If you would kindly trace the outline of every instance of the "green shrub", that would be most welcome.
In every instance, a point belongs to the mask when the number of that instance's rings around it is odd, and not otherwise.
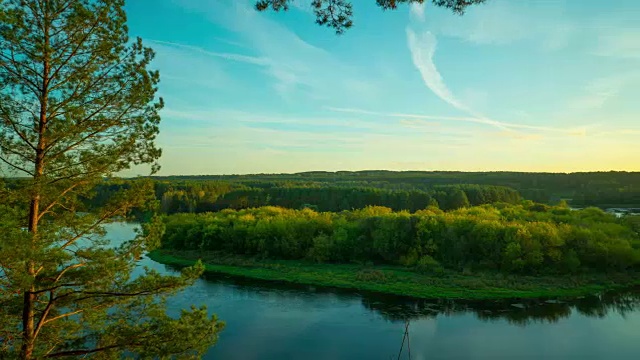
[[[307,258],[312,261],[319,263],[325,262],[330,259],[333,251],[333,242],[331,238],[325,234],[321,234],[313,238],[313,243],[312,247],[308,251]]]
[[[356,275],[356,279],[360,281],[373,282],[385,282],[389,280],[389,277],[383,272],[379,270],[365,269],[359,271]]]
[[[409,250],[409,252],[405,255],[401,255],[399,261],[401,265],[409,267],[414,266],[416,265],[420,258],[420,257],[418,253],[415,248],[413,248]]]
[[[428,255],[423,255],[418,261],[415,266],[416,270],[422,273],[441,273],[444,269],[440,263],[432,257]]]

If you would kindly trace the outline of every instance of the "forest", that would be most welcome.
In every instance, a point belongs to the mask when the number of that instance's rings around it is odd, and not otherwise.
[[[162,242],[164,249],[210,251],[260,258],[301,260],[325,263],[360,263],[396,265],[412,268],[419,272],[436,273],[445,269],[457,271],[487,271],[517,274],[570,274],[591,271],[624,271],[638,268],[640,261],[640,218],[633,216],[618,218],[597,208],[590,208],[574,211],[565,206],[551,206],[525,201],[520,204],[499,203],[466,208],[445,212],[433,206],[416,212],[396,211],[386,207],[370,206],[357,210],[337,212],[318,212],[308,208],[299,210],[271,206],[239,210],[227,209],[214,213],[192,214],[175,214],[165,218],[166,229]]]
[[[196,212],[217,211],[228,208],[235,209],[251,208],[271,205],[295,209],[307,207],[319,211],[339,211],[363,208],[370,205],[383,206],[396,210],[416,211],[431,206],[437,206],[446,210],[452,210],[473,205],[479,205],[497,202],[518,203],[521,199],[517,191],[506,187],[471,185],[447,185],[437,186],[429,190],[395,190],[366,187],[326,186],[315,184],[304,185],[294,184],[287,184],[270,187],[262,185],[231,190],[215,199],[206,195],[216,193],[204,191],[200,187],[192,185],[163,192],[160,198],[162,212],[170,214],[178,212]]]
[[[285,174],[222,175],[154,177],[155,180],[171,183],[220,181],[255,186],[280,183],[315,184],[354,187],[368,187],[397,190],[421,190],[428,191],[439,185],[452,185],[471,184],[509,187],[519,192],[523,198],[542,203],[553,204],[564,198],[571,206],[580,207],[593,206],[604,207],[640,207],[640,172],[611,171],[605,172],[549,173],[515,172],[466,172],[444,171],[395,171],[374,170],[370,171],[350,171],[328,172],[321,171]]]
[[[151,177],[146,180],[152,181],[160,213],[169,214],[186,212],[195,213],[266,206],[277,206],[295,209],[308,208],[318,211],[338,211],[358,209],[371,205],[388,207],[396,211],[405,210],[412,212],[434,205],[445,211],[499,202],[516,204],[525,199],[550,205],[566,202],[573,207],[640,207],[640,173],[614,172],[561,174],[557,173],[467,172],[410,172],[364,171],[359,172],[310,172],[297,174]],[[111,179],[97,186],[93,196],[86,201],[89,206],[100,206],[122,187],[128,187],[133,180]]]

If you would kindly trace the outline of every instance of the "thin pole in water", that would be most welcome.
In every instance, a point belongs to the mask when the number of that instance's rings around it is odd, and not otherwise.
[[[405,338],[407,342],[408,354],[409,359],[411,359],[410,341],[409,338],[409,326],[410,322],[408,320],[406,321],[405,322],[405,329],[404,333],[400,350],[397,359],[399,360],[401,356],[404,346]]]

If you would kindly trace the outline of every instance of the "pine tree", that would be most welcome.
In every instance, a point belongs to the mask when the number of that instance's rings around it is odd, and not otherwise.
[[[124,218],[133,210],[153,203],[153,189],[143,181],[130,183],[98,208],[85,213],[85,203],[98,183],[133,166],[146,164],[155,172],[160,152],[154,143],[158,130],[162,100],[156,97],[159,73],[148,69],[154,53],[139,40],[128,39],[123,0],[0,0],[0,170],[13,177],[0,190],[0,355],[25,359],[76,356],[91,354],[99,358],[119,358],[125,353],[148,357],[199,355],[215,342],[222,325],[203,308],[191,308],[176,319],[166,315],[164,296],[192,283],[202,273],[202,264],[185,270],[180,277],[164,276],[149,270],[140,277],[132,278],[131,274],[141,254],[158,246],[163,224],[156,219],[145,224],[136,238],[117,246],[110,246],[104,239],[103,225],[113,219]]]

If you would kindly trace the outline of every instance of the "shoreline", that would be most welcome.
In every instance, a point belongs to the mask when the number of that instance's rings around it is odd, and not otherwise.
[[[205,266],[205,273],[220,274],[259,280],[300,285],[308,285],[357,291],[363,291],[421,299],[488,300],[551,298],[568,298],[598,294],[605,291],[618,290],[640,285],[640,278],[634,273],[595,274],[566,276],[520,276],[497,274],[463,274],[455,272],[448,272],[439,275],[429,274],[420,274],[401,267],[385,266],[367,266],[352,264],[317,264],[298,261],[260,261],[238,257],[230,257],[208,252],[155,250],[145,255],[152,260],[162,264],[180,267],[191,266],[200,258]]]

